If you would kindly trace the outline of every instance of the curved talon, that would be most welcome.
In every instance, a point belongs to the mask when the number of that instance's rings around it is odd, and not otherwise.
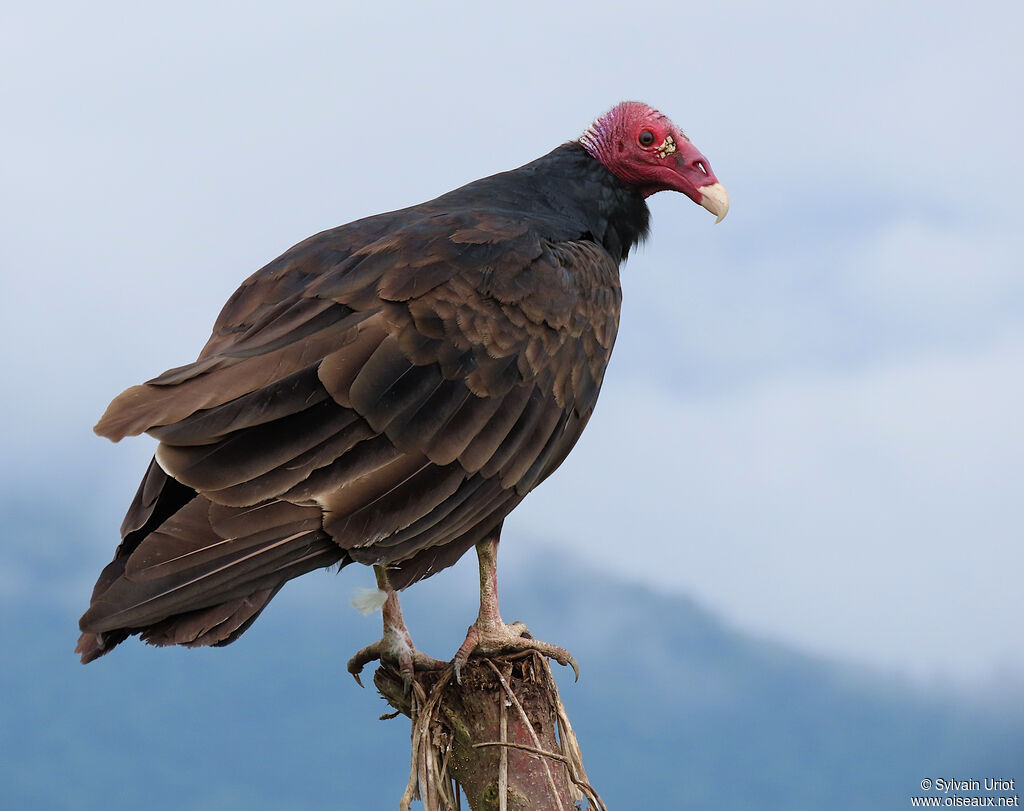
[[[403,685],[403,696],[408,696],[412,681],[413,671],[412,658],[408,651],[403,651],[399,654],[398,661],[398,669],[402,679]]]
[[[468,662],[469,657],[479,644],[480,635],[477,627],[475,623],[474,625],[469,626],[465,640],[455,654],[452,660],[452,664],[455,677],[457,684],[461,685],[461,670]]]
[[[578,682],[580,675],[580,671],[578,663],[574,656],[563,648],[551,644],[537,641],[529,646],[538,652],[556,661],[563,666],[570,666],[574,673],[574,681]]]
[[[347,669],[360,687],[364,686],[360,678],[360,674],[367,663],[378,658],[373,649],[379,646],[375,644],[361,649],[348,660]]]
[[[376,661],[381,659],[381,640],[380,640],[359,650],[350,658],[347,664],[347,669],[360,687],[364,687],[360,678],[360,674],[365,666],[372,661]]]

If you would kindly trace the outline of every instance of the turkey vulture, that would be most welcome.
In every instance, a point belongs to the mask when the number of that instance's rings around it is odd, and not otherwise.
[[[146,432],[160,442],[121,527],[121,543],[96,583],[76,651],[87,664],[135,633],[152,645],[226,645],[241,636],[286,581],[318,568],[357,562],[375,567],[385,622],[384,639],[358,653],[349,669],[381,656],[397,658],[406,676],[413,663],[395,592],[446,568],[476,545],[481,567],[481,610],[455,660],[462,663],[470,653],[532,647],[567,663],[565,651],[530,638],[521,624],[505,625],[498,614],[495,557],[503,519],[566,458],[592,414],[615,338],[621,302],[619,265],[648,231],[647,196],[662,190],[678,190],[722,220],[729,200],[704,157],[668,118],[644,104],[625,101],[595,120],[582,136],[519,168],[478,180],[420,205],[356,221],[309,237],[248,278],[226,303],[198,359],[124,391],[110,405],[94,430],[113,441]]]

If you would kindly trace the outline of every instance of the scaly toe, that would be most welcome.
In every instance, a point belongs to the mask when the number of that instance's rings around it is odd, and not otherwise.
[[[382,639],[359,650],[349,660],[347,664],[347,669],[359,685],[360,687],[364,686],[360,678],[360,674],[366,665],[373,661],[379,661],[382,657],[381,651],[382,645]]]
[[[571,666],[578,681],[580,671],[576,659],[565,649],[533,638],[527,626],[521,622],[515,622],[508,625],[502,624],[496,627],[481,627],[476,623],[469,627],[466,638],[453,658],[452,663],[457,682],[461,684],[461,672],[471,655],[485,656],[533,650],[565,666]]]
[[[579,681],[580,671],[578,663],[574,656],[565,649],[543,641],[535,640],[531,638],[523,638],[523,649],[532,649],[545,656],[556,661],[563,666],[570,666],[574,673],[575,681]]]
[[[347,669],[359,685],[363,686],[360,675],[365,666],[373,661],[378,661],[395,669],[400,673],[407,693],[416,671],[441,670],[447,667],[449,663],[438,660],[411,647],[394,644],[394,640],[382,639],[361,649],[348,660]]]

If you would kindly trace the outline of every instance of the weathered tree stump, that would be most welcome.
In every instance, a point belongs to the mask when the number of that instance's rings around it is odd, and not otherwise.
[[[417,672],[408,691],[399,673],[384,664],[375,671],[374,684],[395,710],[412,718],[412,743],[410,781],[399,808],[408,809],[413,798],[422,797],[426,811],[455,811],[461,794],[473,811],[573,810],[585,798],[589,809],[606,809],[587,781],[576,739],[558,694],[547,660],[533,652],[505,657],[472,658],[461,671],[461,683],[457,683],[451,670]]]

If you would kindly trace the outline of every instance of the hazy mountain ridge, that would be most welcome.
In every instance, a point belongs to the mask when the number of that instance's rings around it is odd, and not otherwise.
[[[288,586],[241,641],[225,649],[157,650],[133,640],[85,669],[72,654],[78,615],[87,601],[96,547],[68,504],[60,513],[23,499],[4,505],[2,630],[8,652],[0,679],[7,700],[1,710],[4,754],[0,770],[0,798],[6,807],[71,808],[394,808],[405,781],[408,749],[407,721],[377,722],[383,704],[370,690],[360,691],[345,671],[346,658],[378,633],[377,619],[361,617],[346,605],[354,586],[368,583],[365,571],[310,575]],[[1024,755],[1024,719],[1020,710],[985,711],[981,697],[923,692],[906,683],[803,655],[732,630],[686,599],[660,596],[590,571],[578,571],[572,559],[510,544],[502,597],[507,617],[526,619],[538,636],[569,646],[581,661],[584,673],[578,685],[561,673],[562,693],[580,738],[591,778],[613,808],[675,807],[832,808],[902,807],[924,776],[1020,776]],[[417,644],[437,656],[453,652],[472,616],[472,566],[464,564],[415,588],[403,600]]]

